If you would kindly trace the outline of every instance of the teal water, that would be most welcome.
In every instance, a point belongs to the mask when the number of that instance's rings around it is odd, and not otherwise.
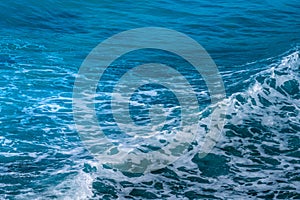
[[[31,0],[17,2],[0,2],[0,25],[1,29],[0,52],[0,199],[206,199],[300,199],[300,61],[299,56],[300,36],[300,4],[299,0],[249,1],[179,1],[142,1],[138,2],[122,1],[67,1],[49,0],[38,2]],[[209,155],[202,159],[193,154],[185,155],[171,165],[160,170],[136,177],[99,166],[83,145],[75,127],[72,111],[72,91],[76,75],[83,60],[96,45],[108,37],[125,30],[149,26],[165,27],[185,33],[201,44],[209,53],[217,65],[223,78],[227,96],[228,111],[226,124],[222,133],[223,137]],[[131,64],[149,59],[142,51],[133,57],[125,57],[120,62]],[[210,103],[207,91],[199,85],[199,100],[204,108]],[[168,62],[171,58],[158,51],[151,59]],[[95,109],[100,116],[108,108],[99,106]]]

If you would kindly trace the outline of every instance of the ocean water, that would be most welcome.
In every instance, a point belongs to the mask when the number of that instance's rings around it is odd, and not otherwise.
[[[183,1],[142,1],[134,2],[125,0],[111,1],[61,1],[55,0],[35,1],[31,0],[23,1],[0,1],[0,25],[1,29],[0,48],[0,199],[258,199],[300,199],[300,29],[300,0],[233,1]],[[148,26],[169,28],[186,34],[201,44],[208,52],[218,67],[225,85],[228,110],[222,136],[210,154],[200,159],[197,154],[189,153],[181,157],[174,163],[162,169],[138,176],[124,173],[99,165],[83,144],[76,129],[72,111],[72,95],[75,78],[82,62],[93,48],[107,38],[122,31]],[[174,62],[173,58],[161,52],[142,52],[123,58],[114,65],[125,66],[151,59],[155,61]],[[209,93],[200,83],[198,100],[204,110],[209,104]],[[99,116],[107,111],[105,106],[97,105],[96,110]],[[176,98],[170,94],[166,94],[169,100]],[[151,87],[143,90],[151,93]],[[161,97],[157,101],[161,102],[166,99]],[[188,66],[182,65],[183,71]],[[176,101],[169,104],[176,106]],[[210,123],[204,120],[203,125]]]

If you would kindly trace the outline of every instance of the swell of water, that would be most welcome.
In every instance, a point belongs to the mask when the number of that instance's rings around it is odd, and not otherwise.
[[[299,176],[300,172],[299,159],[299,139],[300,123],[299,118],[300,106],[300,76],[299,72],[300,66],[299,52],[293,49],[284,57],[274,59],[268,67],[249,79],[242,82],[248,82],[249,86],[245,91],[234,93],[226,101],[229,106],[226,123],[222,139],[212,153],[200,160],[196,154],[191,153],[181,158],[169,167],[138,177],[132,177],[100,166],[84,151],[82,146],[70,139],[76,137],[73,125],[66,125],[63,115],[69,112],[69,107],[67,103],[71,99],[62,94],[57,98],[50,97],[34,106],[23,108],[24,115],[21,121],[24,130],[29,129],[26,125],[33,119],[46,114],[49,118],[48,125],[52,121],[56,124],[62,123],[66,128],[59,128],[61,135],[52,135],[50,131],[56,128],[44,127],[42,135],[31,135],[30,130],[23,136],[18,134],[17,139],[13,137],[13,133],[6,132],[6,135],[0,138],[2,163],[1,172],[3,193],[9,196],[14,194],[16,198],[39,198],[41,194],[44,196],[68,199],[101,198],[125,198],[131,196],[147,198],[163,198],[167,199],[180,198],[237,198],[242,195],[266,198],[299,198]],[[31,142],[40,138],[39,144]]]

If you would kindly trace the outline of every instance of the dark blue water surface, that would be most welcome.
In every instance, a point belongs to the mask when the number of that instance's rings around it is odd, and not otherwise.
[[[0,2],[0,130],[0,199],[181,199],[253,199],[257,198],[300,199],[300,60],[299,56],[300,34],[300,0],[232,1],[194,1],[129,1],[125,0],[111,1],[67,1],[51,0],[39,1],[29,0],[25,1],[18,0]],[[186,155],[173,164],[160,170],[141,176],[135,177],[98,166],[96,161],[85,148],[75,128],[72,111],[72,91],[76,75],[83,60],[96,45],[105,39],[122,31],[149,26],[164,27],[182,32],[199,42],[209,53],[217,65],[224,80],[229,108],[222,138],[210,154],[202,159],[194,155]],[[205,107],[209,99],[205,94],[201,100],[201,94],[198,99]],[[97,107],[98,112],[105,112],[105,108]],[[143,60],[142,54],[137,54],[139,60]],[[158,52],[156,59],[162,60]]]

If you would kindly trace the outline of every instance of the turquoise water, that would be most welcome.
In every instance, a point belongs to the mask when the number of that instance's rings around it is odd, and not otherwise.
[[[0,2],[0,25],[1,29],[0,48],[0,113],[0,199],[181,199],[253,199],[257,198],[270,199],[300,199],[300,56],[300,4],[299,0],[249,1],[175,1],[141,1],[137,2],[125,1],[65,1],[49,0],[38,2],[31,0],[17,2]],[[96,45],[105,39],[122,31],[149,26],[166,27],[186,34],[201,44],[209,53],[217,65],[223,78],[227,96],[228,112],[222,138],[210,154],[201,160],[194,154],[187,154],[171,165],[160,170],[136,177],[97,165],[97,161],[89,153],[81,141],[74,124],[72,109],[72,92],[76,75],[83,60]],[[119,61],[129,65],[149,59],[158,61],[171,62],[173,58],[161,52],[149,53],[152,57],[145,57],[145,52],[136,53]],[[199,83],[199,101],[204,108],[209,104],[209,96],[205,88]],[[108,109],[99,105],[96,109],[99,116]],[[188,66],[182,64],[183,70]],[[169,94],[170,99],[176,98]]]

